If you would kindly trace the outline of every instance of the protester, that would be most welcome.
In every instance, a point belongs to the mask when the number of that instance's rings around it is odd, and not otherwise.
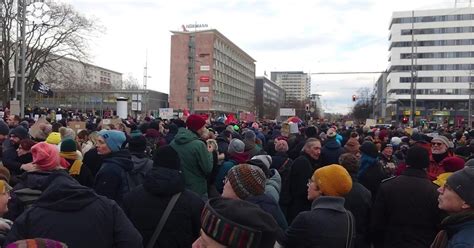
[[[442,212],[437,208],[437,201],[438,195],[436,191],[437,187],[428,179],[425,169],[429,166],[430,160],[428,151],[420,146],[416,145],[409,149],[406,157],[407,168],[401,175],[384,181],[381,185],[379,190],[373,207],[371,220],[372,238],[375,248],[382,247],[386,248],[395,247],[428,247],[436,235],[437,227],[444,216]]]
[[[433,181],[434,180],[441,174],[445,172],[442,166],[440,166],[441,161],[446,158],[452,156],[448,149],[450,144],[449,139],[444,136],[438,135],[440,136],[434,137],[431,141],[431,151],[432,155],[429,167],[428,167],[427,171],[429,179]]]
[[[334,164],[319,168],[314,173],[308,182],[307,197],[312,203],[311,210],[299,213],[289,227],[285,234],[283,239],[278,241],[285,247],[323,247],[330,248],[353,247],[355,236],[355,223],[354,218],[351,213],[344,208],[344,196],[352,189],[352,182],[349,173],[342,166]]]
[[[146,174],[150,171],[153,166],[153,161],[146,155],[147,141],[144,136],[136,136],[129,139],[128,148],[131,154],[131,159],[133,163],[133,169],[128,172],[128,178],[129,182],[130,190],[142,184],[144,181]]]
[[[336,129],[330,128],[327,132],[327,140],[321,150],[320,164],[323,166],[331,164],[337,164],[339,159],[339,156],[344,153],[344,149],[342,148],[340,143],[336,140],[336,136],[337,134],[335,130]]]
[[[234,166],[239,164],[244,163],[251,157],[245,151],[245,143],[240,140],[236,139],[232,139],[228,147],[228,153],[227,151],[228,156],[226,160],[220,167],[216,176],[215,184],[216,186],[216,190],[220,193],[222,193],[224,185],[224,179],[230,169]]]
[[[196,193],[204,199],[208,198],[207,177],[212,172],[212,153],[207,149],[207,145],[200,138],[205,131],[205,120],[201,117],[197,115],[190,115],[187,119],[186,124],[187,128],[180,128],[175,138],[170,144],[178,153],[182,162],[181,164],[185,178],[186,184],[186,188]]]
[[[83,165],[82,159],[78,155],[77,144],[74,140],[70,139],[66,139],[61,142],[60,149],[60,156],[64,159],[66,163],[64,163],[65,167],[68,171],[70,176],[77,180],[81,185],[88,187],[92,187],[94,179],[90,171],[87,167]]]
[[[360,163],[360,167],[358,173],[358,178],[359,182],[367,188],[371,193],[374,200],[381,182],[389,176],[383,169],[382,165],[378,162],[377,158],[379,154],[376,145],[372,142],[366,141],[360,146],[361,158]]]
[[[18,150],[17,148],[18,161],[22,164],[24,164],[31,163],[33,159],[32,157],[31,150],[32,146],[33,146],[37,143],[30,139],[24,139],[19,142]]]
[[[29,138],[28,132],[23,126],[18,126],[10,131],[9,139],[3,142],[3,146],[2,161],[4,166],[7,167],[12,175],[18,175],[22,173],[20,168],[22,164],[18,159],[17,149],[21,140]]]
[[[217,247],[225,247],[236,248],[240,247],[263,248],[273,248],[275,244],[278,234],[277,224],[273,218],[267,213],[262,210],[257,206],[248,202],[236,199],[220,198],[213,198],[207,202],[201,216],[201,235],[193,244],[192,248]]]
[[[474,191],[472,190],[474,187],[474,168],[470,167],[468,167],[453,173],[447,180],[446,184],[438,189],[439,194],[438,201],[439,202],[438,207],[450,214],[441,223],[441,230],[437,235],[431,246],[433,248],[462,247],[474,247],[474,218]]]
[[[110,199],[114,200],[120,204],[124,195],[129,191],[127,173],[133,169],[133,163],[129,151],[121,148],[126,139],[124,132],[113,130],[103,130],[99,132],[100,136],[97,141],[97,148],[98,154],[103,156],[102,164],[100,169],[97,173],[94,186],[95,191],[100,195],[106,196]]]
[[[185,183],[183,174],[181,170],[180,159],[176,151],[170,146],[163,146],[158,149],[153,158],[153,169],[146,175],[143,185],[136,188],[127,194],[124,199],[123,206],[126,214],[143,237],[143,244],[148,244],[164,211],[173,195],[181,193],[157,241],[153,247],[190,247],[194,241],[199,237],[201,213],[205,203],[195,194],[189,190],[185,189]]]
[[[321,143],[318,139],[310,138],[306,142],[301,155],[293,162],[290,177],[290,194],[292,198],[291,201],[288,205],[288,211],[287,216],[288,223],[292,223],[293,219],[302,211],[309,211],[312,203],[307,198],[307,189],[306,182],[311,176],[316,169],[320,168],[319,159],[321,152]]]
[[[344,207],[354,215],[356,226],[356,238],[354,248],[370,248],[369,228],[370,214],[372,203],[372,195],[368,189],[358,182],[357,173],[359,169],[359,160],[356,155],[349,153],[345,153],[340,156],[339,160],[339,164],[345,168],[350,174],[352,181],[352,189],[344,196],[345,200]]]
[[[8,211],[8,201],[11,199],[10,194],[11,187],[8,183],[8,182],[2,179],[0,179],[0,244],[3,244],[6,238],[6,236],[10,230],[13,223],[11,220],[5,219],[3,217]]]

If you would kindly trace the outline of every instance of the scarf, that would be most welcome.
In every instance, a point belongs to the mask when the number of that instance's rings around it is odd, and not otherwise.
[[[82,165],[82,161],[80,160],[78,160],[78,156],[77,152],[60,152],[60,156],[63,158],[61,162],[62,167],[66,168],[67,169],[69,165],[69,164],[66,160],[66,159],[70,160],[74,160],[74,161],[71,166],[70,164],[69,170],[69,174],[72,176],[76,176],[80,174],[81,169]],[[65,164],[62,162],[66,162],[67,166],[62,165]]]
[[[450,229],[450,227],[460,224],[465,222],[474,220],[474,211],[466,211],[468,212],[464,212],[453,214],[447,217],[442,221],[440,225],[443,230],[440,231],[435,238],[435,239],[430,247],[431,248],[445,248],[447,247],[449,238],[454,234]]]
[[[444,158],[448,157],[449,153],[448,155],[448,150],[447,152],[440,154],[432,154],[433,160],[437,163],[439,164]]]

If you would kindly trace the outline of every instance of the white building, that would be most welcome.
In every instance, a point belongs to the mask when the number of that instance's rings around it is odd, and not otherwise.
[[[394,121],[410,115],[411,83],[412,31],[413,26],[414,53],[414,62],[416,98],[417,121],[421,120],[443,122],[456,125],[460,125],[468,119],[468,100],[470,96],[470,84],[474,82],[472,73],[474,69],[474,8],[454,8],[452,9],[425,10],[394,12],[390,24],[390,57],[389,74],[387,78],[387,97],[388,107],[387,115],[391,115]]]
[[[310,75],[301,71],[283,71],[279,72],[271,72],[271,80],[286,91],[286,102],[297,101],[307,101],[310,95],[310,81],[311,83]]]

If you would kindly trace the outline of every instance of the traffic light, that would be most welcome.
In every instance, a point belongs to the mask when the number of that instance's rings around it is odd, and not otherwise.
[[[305,107],[305,111],[308,112],[309,112],[310,108],[309,104],[306,104]]]
[[[352,101],[355,102],[356,100],[356,95],[352,95]]]
[[[402,119],[402,123],[405,124],[407,124],[409,120],[407,117],[403,117]]]

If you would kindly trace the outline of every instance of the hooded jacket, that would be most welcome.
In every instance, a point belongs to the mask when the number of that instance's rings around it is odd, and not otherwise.
[[[218,192],[221,193],[223,192],[224,183],[223,182],[229,170],[236,165],[243,163],[245,163],[250,158],[248,154],[245,152],[243,153],[231,153],[229,156],[229,160],[225,161],[220,167],[216,176],[215,185]]]
[[[280,198],[281,187],[282,181],[281,177],[279,173],[276,169],[270,169],[271,177],[267,178],[265,185],[265,194],[269,195],[270,196],[278,203]]]
[[[257,205],[263,210],[271,215],[275,220],[278,224],[282,231],[286,230],[288,228],[288,224],[277,202],[272,199],[271,197],[266,194],[262,194],[262,195],[255,196],[251,196],[244,199],[246,201]]]
[[[338,164],[340,155],[344,153],[344,150],[335,138],[330,138],[323,147],[321,151],[321,156],[320,158],[322,167],[323,166],[333,164]]]
[[[119,206],[113,201],[98,195],[91,189],[83,186],[78,183],[64,171],[60,170],[52,173],[41,187],[43,193],[33,206],[24,212],[15,222],[6,240],[7,244],[19,240],[40,237],[56,240],[65,243],[71,248],[77,248],[88,247],[92,248],[133,247],[142,247],[142,240],[139,233],[133,226]]]
[[[126,214],[142,236],[144,245],[147,245],[160,219],[172,196],[178,192],[182,192],[169,216],[157,241],[154,247],[191,247],[192,243],[199,237],[200,227],[200,218],[201,212],[204,206],[204,202],[194,193],[185,189],[185,184],[183,175],[181,171],[158,167],[155,167],[147,174],[143,185],[136,188],[126,195],[123,203],[123,207]]]
[[[108,154],[103,158],[102,165],[96,176],[94,187],[95,191],[100,195],[106,196],[110,199],[114,200],[120,204],[125,193],[129,192],[129,186],[128,182],[127,173],[133,169],[133,163],[131,159],[131,156],[128,150],[123,149],[119,151]]]
[[[201,196],[207,194],[207,176],[211,173],[213,164],[212,161],[212,154],[208,152],[206,144],[197,136],[197,134],[185,128],[179,128],[177,135],[170,145],[175,149],[179,156],[187,188]]]
[[[138,186],[142,184],[144,180],[146,174],[152,169],[153,165],[153,160],[149,159],[144,153],[132,153],[131,160],[132,158],[133,165],[133,169],[129,172],[128,173],[129,177],[127,177],[133,181],[128,183],[132,187],[130,190],[133,188]]]

